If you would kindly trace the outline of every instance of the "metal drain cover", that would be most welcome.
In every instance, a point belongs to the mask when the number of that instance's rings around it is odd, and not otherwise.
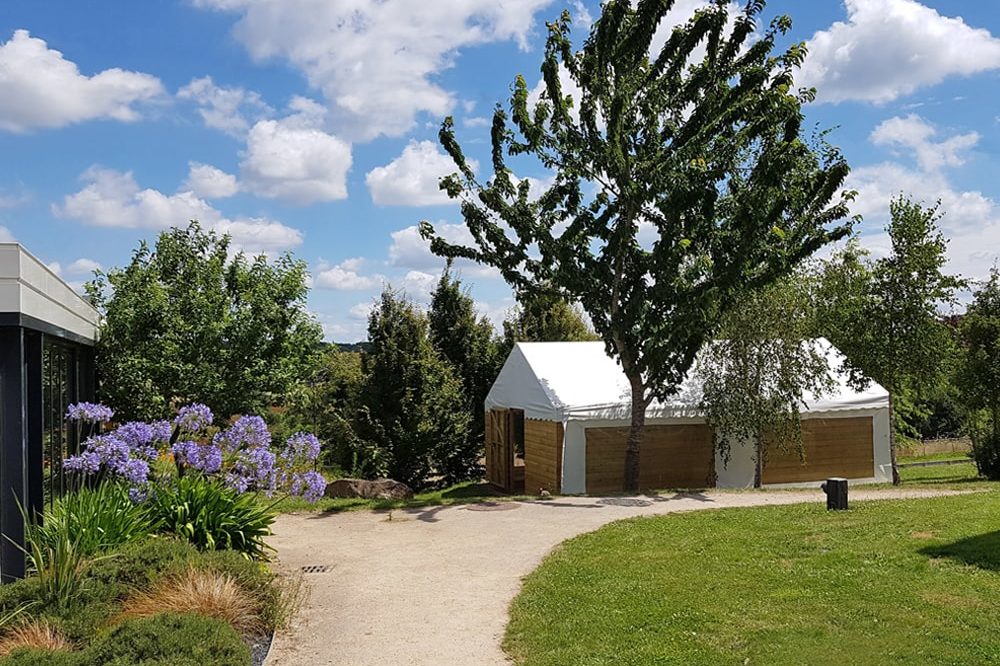
[[[330,565],[307,565],[301,567],[301,571],[306,574],[312,574],[325,573],[330,570]]]
[[[633,507],[644,507],[651,506],[652,502],[647,500],[632,498],[605,498],[596,501],[598,504],[614,506]]]
[[[482,502],[469,505],[465,509],[472,511],[503,511],[516,509],[520,506],[516,503],[508,502]]]

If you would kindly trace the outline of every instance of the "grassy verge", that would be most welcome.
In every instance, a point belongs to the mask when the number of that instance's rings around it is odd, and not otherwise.
[[[968,454],[959,452],[950,452],[946,453],[940,453],[921,456],[901,456],[898,462],[902,464],[920,462],[929,462],[944,461],[961,460],[966,461],[970,460]]]
[[[1000,663],[1000,491],[972,495],[905,501],[857,503],[850,512],[828,512],[816,505],[723,510],[623,521],[565,543],[528,577],[513,606],[504,647],[522,666],[716,664],[823,665]]]
[[[353,510],[384,510],[404,508],[418,508],[430,506],[442,506],[456,504],[467,504],[488,501],[519,499],[526,499],[526,496],[512,496],[499,493],[486,483],[480,482],[465,482],[445,488],[415,494],[412,500],[392,500],[338,499],[324,498],[313,505],[297,498],[286,498],[276,505],[276,510],[284,513],[313,511],[324,512],[337,512]]]

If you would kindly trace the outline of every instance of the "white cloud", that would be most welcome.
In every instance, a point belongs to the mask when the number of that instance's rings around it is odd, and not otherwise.
[[[78,258],[69,265],[66,269],[67,273],[73,275],[89,275],[97,270],[101,270],[102,267],[100,263],[94,260],[86,258]]]
[[[321,266],[313,281],[316,287],[345,291],[352,291],[369,289],[378,286],[383,280],[382,276],[366,276],[360,275],[359,271],[364,261],[361,257],[346,260],[335,266],[329,267]]]
[[[241,180],[246,187],[259,196],[282,199],[300,205],[347,198],[346,178],[352,162],[351,144],[318,128],[324,114],[322,107],[307,98],[295,98],[290,106],[295,113],[283,119],[259,121],[250,130],[241,165]]]
[[[240,13],[234,34],[256,60],[284,59],[303,72],[311,86],[322,91],[332,111],[338,132],[352,139],[370,139],[380,135],[399,136],[414,126],[417,114],[428,113],[436,120],[450,112],[458,102],[455,95],[434,80],[437,74],[453,65],[462,47],[514,39],[524,48],[537,11],[551,4],[552,0],[440,0],[432,2],[349,0],[193,0],[196,6]]]
[[[452,202],[448,195],[439,189],[439,182],[441,178],[458,170],[451,157],[440,151],[435,143],[428,141],[415,141],[411,140],[400,156],[387,165],[372,169],[366,176],[366,182],[374,202],[379,205],[404,205],[411,206],[444,205]],[[478,170],[478,161],[470,159],[469,163],[473,170]]]
[[[230,219],[188,190],[171,195],[150,188],[142,189],[136,182],[132,173],[100,168],[95,166],[87,170],[81,177],[85,184],[82,190],[65,197],[62,205],[53,205],[53,212],[57,217],[77,219],[94,226],[135,228],[160,230],[175,226],[182,226],[191,220],[197,220],[208,228],[231,235],[234,247],[249,252],[273,252],[285,250],[302,244],[302,232],[275,221],[262,218]]]
[[[463,126],[467,128],[478,128],[489,127],[492,121],[489,118],[481,116],[474,117],[466,117],[462,119]]]
[[[394,282],[394,286],[398,286],[412,299],[422,304],[426,304],[430,299],[431,295],[441,276],[422,271],[412,270],[407,272],[403,278]]]
[[[8,191],[0,190],[0,209],[11,208],[16,208],[30,201],[33,195],[20,184],[14,191]]]
[[[89,77],[80,73],[76,64],[64,58],[61,52],[49,48],[44,40],[32,37],[27,30],[16,30],[10,41],[0,44],[0,130],[23,132],[38,128],[56,128],[89,120],[110,118],[121,121],[136,121],[140,116],[134,105],[156,98],[163,93],[163,87],[157,78],[147,74],[111,68]]]
[[[353,319],[358,320],[367,320],[375,305],[374,301],[367,301],[369,302],[359,303],[351,307],[348,312],[349,316]]]
[[[390,265],[401,268],[413,269],[418,272],[440,272],[444,267],[447,260],[432,253],[428,242],[421,237],[417,226],[413,225],[391,233],[392,241],[388,252]],[[455,224],[440,222],[434,224],[435,231],[450,243],[474,246],[474,239],[464,224]],[[454,263],[454,267],[466,275],[479,278],[497,279],[501,277],[495,268],[483,266],[465,259],[457,259]]]
[[[963,153],[977,144],[980,138],[978,132],[956,135],[942,141],[933,141],[938,132],[935,127],[919,116],[912,114],[906,117],[894,117],[879,124],[872,133],[870,139],[876,145],[907,149],[914,153],[923,170],[932,171],[948,166],[961,166],[965,160]]]
[[[944,167],[961,164],[961,158],[946,149],[935,150],[934,146],[954,146],[955,140],[968,135],[959,135],[937,143],[929,142],[936,132],[930,125],[930,132],[922,128],[923,120],[912,116],[903,123],[881,124],[871,136],[873,143],[895,147],[901,146],[911,149],[919,168],[915,169],[897,162],[885,162],[854,169],[845,186],[858,190],[858,197],[851,211],[865,217],[864,242],[877,256],[888,252],[888,240],[882,230],[888,221],[890,201],[903,193],[928,206],[940,200],[943,217],[938,224],[948,240],[949,269],[967,276],[983,277],[998,259],[1000,243],[1000,203],[978,191],[963,191],[955,187],[944,172]]]
[[[249,91],[239,87],[218,87],[210,76],[194,79],[178,91],[177,96],[181,99],[192,101],[198,105],[199,114],[207,127],[217,129],[233,136],[240,137],[249,129],[251,122],[271,115],[274,111],[261,97],[257,92]]]
[[[971,27],[960,18],[946,17],[914,0],[845,0],[849,20],[835,23],[829,28],[815,33],[808,43],[809,54],[799,75],[801,85],[817,87],[819,101],[833,103],[852,100],[883,104],[927,86],[936,85],[951,76],[967,76],[1000,67],[1000,41],[985,30]]]
[[[16,239],[12,232],[5,226],[0,226],[0,242],[16,242]]]
[[[216,167],[195,162],[189,162],[189,175],[183,187],[191,191],[197,196],[207,199],[227,198],[237,193],[240,188],[236,177],[221,170]]]

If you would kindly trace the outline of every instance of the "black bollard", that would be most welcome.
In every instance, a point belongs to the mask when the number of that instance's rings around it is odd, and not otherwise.
[[[846,478],[835,477],[827,479],[821,486],[821,489],[827,494],[827,510],[848,510],[848,482]]]

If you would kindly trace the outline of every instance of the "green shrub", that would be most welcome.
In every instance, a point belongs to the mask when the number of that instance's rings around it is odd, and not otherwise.
[[[68,517],[62,516],[60,522],[46,526],[48,531],[43,536],[40,526],[31,522],[22,508],[22,515],[24,519],[26,548],[24,550],[28,565],[28,572],[34,575],[38,581],[41,601],[64,609],[80,594],[83,584],[83,572],[86,562],[79,545],[80,536],[72,533],[68,526]]]
[[[130,544],[115,552],[113,557],[101,560],[92,564],[87,571],[87,577],[100,586],[110,589],[110,595],[120,599],[131,590],[148,588],[157,579],[164,574],[181,568],[199,554],[197,550],[191,543],[169,536],[153,536],[141,541]]]
[[[85,666],[84,657],[81,653],[75,652],[58,651],[39,649],[19,649],[11,652],[7,657],[0,659],[0,665],[5,666]]]
[[[41,525],[33,530],[35,538],[45,545],[56,544],[60,538],[60,531],[67,530],[82,557],[88,557],[142,539],[155,531],[156,524],[145,509],[131,500],[126,486],[120,483],[106,482],[91,488],[84,488],[67,494],[56,501],[52,507],[44,512]]]
[[[270,534],[275,515],[270,507],[261,506],[253,494],[239,494],[216,481],[195,475],[187,475],[169,484],[155,488],[146,505],[162,531],[177,535],[189,541],[201,550],[235,550],[253,559],[264,559],[270,549],[263,539]]]
[[[203,666],[209,664],[213,666],[247,666],[250,662],[250,651],[236,631],[223,621],[191,614],[165,614],[146,618],[128,620],[94,640],[83,653],[85,657],[81,666],[181,666]]]

